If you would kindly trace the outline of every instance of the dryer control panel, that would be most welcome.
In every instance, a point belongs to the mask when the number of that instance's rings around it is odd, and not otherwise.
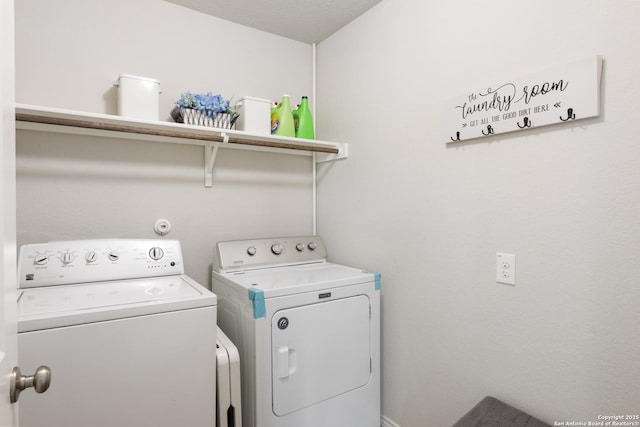
[[[18,264],[19,286],[23,288],[128,279],[184,274],[180,243],[176,240],[152,239],[102,239],[100,240],[87,240],[65,241],[23,245],[20,249]]]
[[[238,271],[277,266],[313,263],[326,261],[327,256],[325,247],[321,239],[317,236],[301,236],[293,237],[258,239],[218,242],[216,246],[213,269],[218,272]]]

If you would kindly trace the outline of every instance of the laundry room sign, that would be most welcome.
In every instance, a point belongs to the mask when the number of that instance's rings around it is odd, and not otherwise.
[[[503,133],[600,116],[600,87],[602,64],[602,58],[596,55],[588,58],[519,79],[500,83],[447,101],[445,108],[445,139],[447,143],[459,142]]]

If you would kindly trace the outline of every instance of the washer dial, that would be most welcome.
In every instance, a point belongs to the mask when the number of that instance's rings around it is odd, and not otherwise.
[[[35,265],[39,265],[41,266],[47,264],[49,260],[49,256],[45,254],[37,254],[34,258],[34,263]]]
[[[74,259],[73,254],[69,252],[64,252],[60,258],[61,262],[65,265],[70,264]]]
[[[85,259],[87,263],[91,263],[96,261],[98,257],[97,252],[92,250],[90,251],[88,251],[85,255]]]

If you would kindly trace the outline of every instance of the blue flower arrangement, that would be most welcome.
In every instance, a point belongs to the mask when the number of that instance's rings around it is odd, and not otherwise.
[[[203,94],[194,94],[190,92],[185,92],[177,102],[176,100],[176,104],[181,110],[187,108],[197,110],[208,117],[213,119],[219,113],[234,113],[230,106],[230,101],[223,98],[220,94],[214,95],[210,92]]]

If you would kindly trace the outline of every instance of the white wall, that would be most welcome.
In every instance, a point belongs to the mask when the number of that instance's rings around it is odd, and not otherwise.
[[[17,152],[18,244],[51,240],[114,237],[152,238],[154,222],[160,218],[170,219],[174,230],[165,237],[182,240],[187,273],[208,286],[214,243],[220,240],[312,233],[311,166],[310,157],[220,150],[214,171],[213,188],[204,188],[203,149],[199,147],[19,131]],[[288,92],[294,101],[312,92],[312,46],[255,30],[158,0],[89,0],[24,0],[16,3],[16,102],[93,112],[116,114],[117,93],[112,84],[121,72],[155,78],[161,80],[160,117],[166,119],[173,104],[183,91],[221,93],[224,97],[237,99],[246,95],[276,100]]]
[[[324,238],[333,259],[382,273],[383,321],[383,414],[403,426],[450,426],[485,395],[494,396],[548,421],[596,421],[599,415],[640,413],[640,285],[640,229],[640,146],[637,135],[640,58],[640,2],[631,0],[449,1],[386,0],[318,46],[318,135],[323,139],[350,142],[350,159],[320,168],[318,231]],[[595,54],[605,56],[602,117],[446,146],[442,136],[443,103],[451,97]],[[495,283],[496,251],[517,254],[516,287]]]

